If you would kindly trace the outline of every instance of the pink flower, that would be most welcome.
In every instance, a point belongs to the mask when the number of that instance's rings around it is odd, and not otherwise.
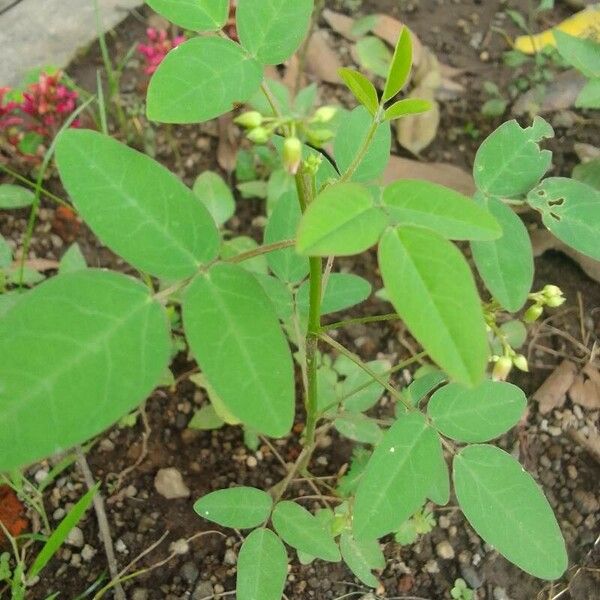
[[[148,28],[146,32],[147,36],[147,43],[142,43],[138,45],[138,51],[145,57],[146,61],[145,73],[150,75],[154,73],[169,51],[185,42],[185,37],[181,35],[169,38],[167,32],[163,30],[159,31],[153,28]]]

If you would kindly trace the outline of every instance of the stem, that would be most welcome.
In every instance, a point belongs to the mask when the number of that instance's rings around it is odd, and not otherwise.
[[[254,249],[239,254],[235,256],[224,260],[223,262],[233,263],[236,264],[256,257],[265,254],[294,246],[296,242],[295,238],[294,239],[284,240],[267,245],[264,245]]]
[[[329,330],[342,328],[354,324],[365,324],[377,322],[396,320],[401,319],[397,313],[391,313],[387,314],[349,319],[322,326],[322,331],[329,331]]]
[[[380,118],[381,108],[380,108],[377,115],[375,116],[364,141],[356,155],[353,161],[348,168],[342,175],[338,183],[344,183],[350,180],[364,159],[369,149],[375,135],[380,124]]]
[[[15,171],[4,165],[0,162],[0,170],[4,171],[8,175],[23,184],[31,188],[36,189],[37,185],[36,183],[21,175]],[[42,187],[40,189],[40,193],[45,196],[54,201],[60,205],[67,207],[74,210],[73,206],[64,200]]]

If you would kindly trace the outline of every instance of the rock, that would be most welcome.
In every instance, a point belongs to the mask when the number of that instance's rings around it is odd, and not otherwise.
[[[425,572],[432,574],[440,573],[440,569],[438,564],[436,560],[430,559],[432,560],[427,561],[424,567]]]
[[[493,591],[493,596],[494,600],[510,600],[509,596],[507,594],[505,589],[500,587],[496,587]]]
[[[128,553],[128,550],[126,545],[123,540],[119,538],[116,542],[115,545],[115,550],[120,553],[124,553],[122,554]]]
[[[148,591],[144,588],[137,588],[135,589],[134,589],[131,596],[131,600],[147,600],[149,596],[149,595]]]
[[[190,495],[190,491],[184,482],[181,474],[176,468],[167,468],[159,470],[155,478],[154,484],[156,489],[159,494],[168,499],[188,498]]]
[[[195,588],[190,600],[201,600],[212,599],[214,594],[213,587],[211,583],[207,581],[201,581]]]
[[[437,556],[445,560],[452,560],[455,556],[455,552],[452,546],[448,541],[444,540],[436,545],[436,552]]]
[[[478,589],[483,585],[484,581],[481,575],[472,567],[468,565],[461,565],[460,570],[462,577],[466,582],[470,588],[474,589]]]
[[[573,494],[573,499],[578,510],[581,514],[586,515],[592,514],[600,510],[600,503],[594,494],[590,492],[581,489],[577,489]]]
[[[253,456],[249,456],[246,461],[247,466],[250,468],[254,468],[256,467],[258,463],[256,458]]]
[[[92,560],[96,554],[97,552],[94,548],[87,544],[86,543],[81,552],[81,556],[84,561],[88,562]]]
[[[197,580],[199,576],[199,571],[194,562],[188,561],[181,567],[180,572],[181,576],[186,582],[190,584],[194,584]]]
[[[84,538],[83,533],[80,528],[76,526],[70,531],[66,539],[66,543],[77,548],[82,548],[84,545]]]
[[[60,521],[66,515],[66,511],[62,508],[58,508],[54,511],[53,515],[53,519],[56,521]]]
[[[170,552],[180,555],[184,555],[188,553],[190,549],[189,543],[185,539],[181,538],[181,539],[174,541],[176,542],[171,543],[169,548]]]
[[[235,553],[232,549],[228,549],[225,553],[224,559],[224,563],[227,565],[235,565],[237,562],[237,557]]]

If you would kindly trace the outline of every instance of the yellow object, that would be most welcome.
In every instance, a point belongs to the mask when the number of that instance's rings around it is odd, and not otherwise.
[[[595,4],[570,17],[562,22],[554,28],[532,36],[526,35],[520,36],[515,40],[514,49],[527,54],[533,54],[548,46],[557,46],[553,34],[553,29],[558,29],[566,33],[576,37],[587,38],[592,38],[600,41],[600,4]]]

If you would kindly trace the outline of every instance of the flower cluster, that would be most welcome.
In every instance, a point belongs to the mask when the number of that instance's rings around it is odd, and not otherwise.
[[[146,61],[145,72],[150,75],[154,73],[169,51],[185,42],[185,36],[179,35],[172,38],[168,36],[167,32],[163,30],[159,31],[153,28],[148,28],[146,32],[147,38],[147,43],[142,43],[138,45],[138,51],[145,57]]]
[[[29,84],[21,94],[19,101],[14,100],[6,101],[6,97],[11,93],[10,87],[0,88],[0,135],[6,139],[11,145],[18,147],[23,155],[35,155],[39,145],[52,140],[60,128],[74,111],[77,105],[78,94],[61,83],[62,73],[58,72],[50,74],[42,72],[36,82]],[[22,143],[27,136],[35,140],[34,144],[24,149]],[[71,126],[77,127],[80,123],[75,120]]]

